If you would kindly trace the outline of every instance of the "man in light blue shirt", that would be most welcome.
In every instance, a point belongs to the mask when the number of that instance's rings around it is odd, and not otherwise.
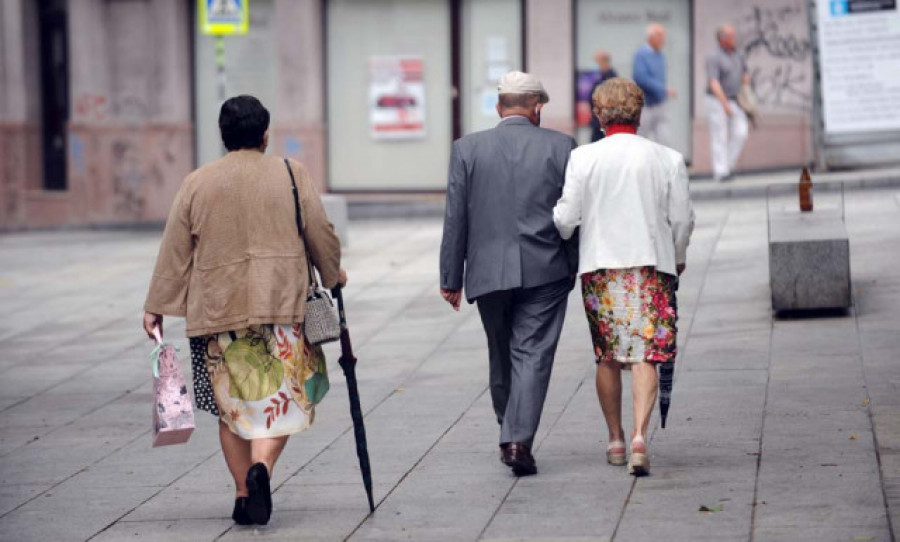
[[[675,97],[675,91],[667,87],[666,74],[666,61],[662,51],[666,38],[665,28],[659,24],[650,24],[647,29],[647,42],[636,52],[633,62],[633,79],[644,93],[645,105],[640,121],[639,134],[658,143],[665,145],[669,145],[668,122],[666,103],[669,97]]]

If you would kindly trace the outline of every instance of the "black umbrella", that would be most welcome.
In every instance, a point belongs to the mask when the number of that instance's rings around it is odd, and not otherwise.
[[[671,399],[672,386],[674,373],[674,362],[669,362],[659,363],[659,402],[661,422],[661,426],[664,430],[666,426],[666,421]]]
[[[337,301],[340,318],[340,325],[341,329],[340,340],[342,353],[339,362],[346,378],[357,451],[364,485],[367,495],[370,512],[374,512],[375,508],[373,498],[372,477],[365,430],[355,370],[357,360],[353,353],[346,319],[341,287],[332,290],[332,295]]]
[[[674,360],[669,362],[659,363],[659,401],[661,424],[661,428],[665,428],[670,404],[673,385],[675,365]],[[676,278],[673,285],[673,290],[677,292],[680,280]],[[674,309],[677,316],[677,294],[673,298]]]

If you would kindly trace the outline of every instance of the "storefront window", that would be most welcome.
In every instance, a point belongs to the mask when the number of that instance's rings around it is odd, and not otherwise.
[[[598,51],[606,51],[610,56],[612,66],[620,76],[631,78],[634,55],[646,41],[646,27],[652,23],[660,23],[667,29],[667,42],[663,50],[667,66],[667,86],[676,92],[676,96],[668,100],[666,107],[668,117],[669,145],[682,153],[689,162],[691,155],[691,121],[690,0],[576,0],[576,115],[579,142],[590,142],[590,117],[589,94],[599,74],[595,56]]]
[[[450,4],[444,0],[330,0],[327,4],[327,65],[329,185],[334,190],[438,190],[446,186],[446,171],[452,139],[453,101]]]

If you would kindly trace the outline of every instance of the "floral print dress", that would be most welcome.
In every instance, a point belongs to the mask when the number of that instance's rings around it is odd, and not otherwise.
[[[215,403],[208,410],[217,414],[233,433],[245,439],[266,438],[288,435],[305,430],[314,421],[315,405],[323,398],[329,387],[325,360],[321,348],[312,346],[304,340],[299,324],[289,325],[255,325],[246,329],[205,336],[191,340],[192,350],[201,350]],[[204,379],[195,363],[195,392],[202,409],[201,393],[196,384]]]
[[[664,363],[674,361],[676,356],[677,316],[675,293],[677,281],[675,276],[657,272],[654,267],[636,267],[624,269],[605,269],[583,274],[581,278],[585,310],[594,346],[597,363],[616,362],[623,364],[646,362]]]

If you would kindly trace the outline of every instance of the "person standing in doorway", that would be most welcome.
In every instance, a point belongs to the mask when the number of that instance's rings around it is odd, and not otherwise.
[[[566,165],[576,142],[567,135],[539,127],[542,108],[550,99],[538,78],[522,72],[511,72],[500,78],[497,110],[502,120],[495,128],[468,135],[454,142],[450,159],[445,220],[440,256],[440,294],[458,312],[464,283],[467,301],[476,303],[486,332],[490,362],[490,387],[494,410],[500,426],[500,459],[518,476],[536,474],[536,464],[531,449],[540,419],[569,295],[574,285],[577,245],[567,248],[553,224],[552,208],[562,194]]]
[[[706,59],[706,68],[708,85],[706,99],[708,112],[713,176],[716,181],[728,180],[732,178],[732,174],[748,135],[748,120],[746,114],[738,105],[737,98],[742,85],[749,84],[750,80],[744,56],[736,50],[736,33],[733,26],[725,23],[717,31],[718,47]]]
[[[646,43],[636,52],[633,62],[633,79],[643,92],[645,101],[638,134],[662,145],[669,145],[668,118],[666,108],[668,99],[676,97],[676,92],[667,86],[666,60],[662,50],[666,42],[666,30],[662,25],[654,23],[647,27],[646,36]]]
[[[599,78],[592,88],[590,96],[593,96],[598,87],[607,80],[618,77],[616,70],[611,65],[611,56],[608,51],[598,50],[595,54],[595,61],[599,68]],[[593,114],[591,117],[591,142],[596,142],[604,137],[604,133],[599,123]]]

